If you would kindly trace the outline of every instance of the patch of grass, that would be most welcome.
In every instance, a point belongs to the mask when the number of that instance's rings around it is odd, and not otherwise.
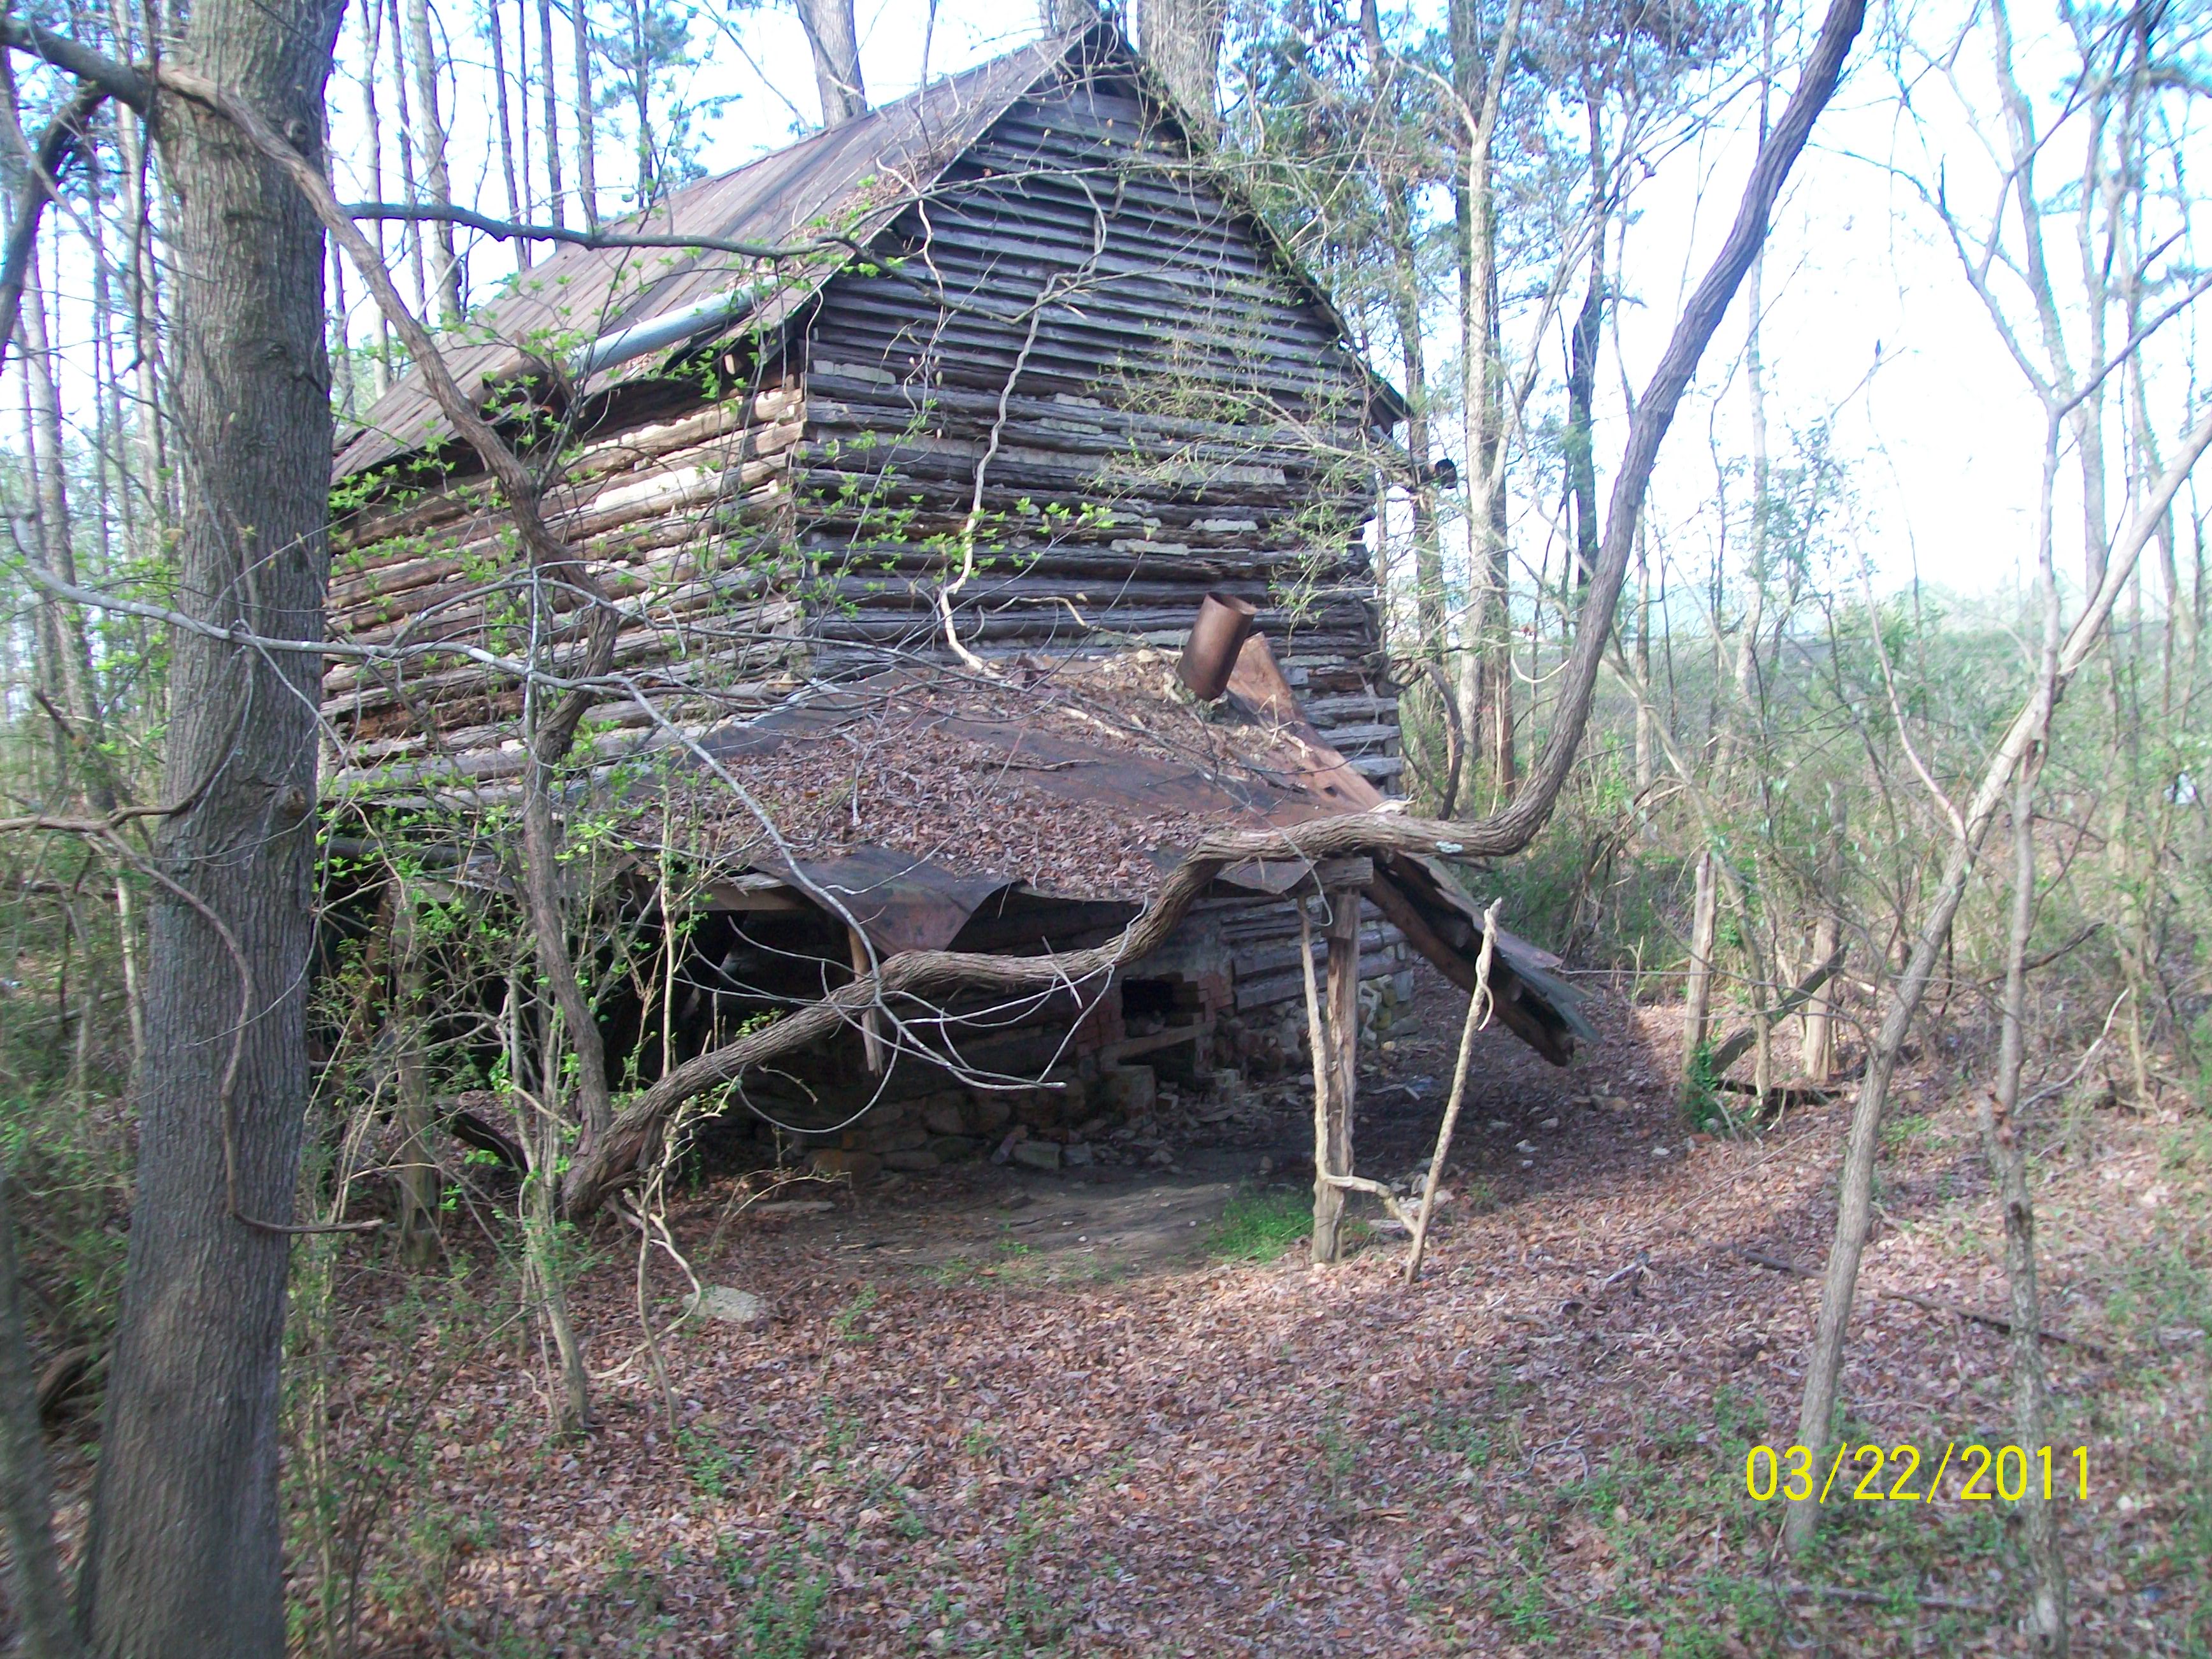
[[[866,1342],[873,1340],[872,1336],[860,1328],[860,1321],[879,1299],[876,1286],[871,1285],[863,1287],[850,1304],[841,1309],[832,1318],[831,1324],[836,1335],[842,1340],[856,1342]]]
[[[1881,1137],[1885,1146],[1893,1149],[1899,1148],[1928,1135],[1931,1127],[1931,1121],[1926,1115],[1914,1114],[1884,1121],[1881,1129]]]
[[[1273,1261],[1310,1235],[1312,1222],[1310,1195],[1297,1188],[1278,1188],[1260,1190],[1243,1189],[1234,1195],[1206,1239],[1209,1252],[1220,1259],[1263,1263]]]
[[[2177,1229],[2163,1226],[2142,1249],[2124,1263],[2106,1297],[2106,1314],[2115,1333],[2128,1338],[2147,1355],[2162,1352],[2157,1334],[2165,1328],[2191,1328],[2212,1334],[2212,1273],[2194,1262],[2187,1237]]]
[[[702,1495],[710,1499],[720,1499],[732,1483],[732,1474],[741,1476],[745,1471],[745,1459],[695,1427],[686,1425],[678,1429],[677,1445],[692,1483]]]
[[[830,1574],[814,1548],[793,1538],[768,1549],[757,1560],[742,1551],[726,1547],[717,1560],[724,1579],[742,1598],[736,1651],[750,1659],[804,1659],[811,1646],[829,1590]]]
[[[1039,1559],[1058,1553],[1068,1521],[1065,1495],[1052,1494],[1018,1510],[1006,1541],[1004,1594],[995,1611],[996,1630],[962,1644],[963,1652],[994,1655],[996,1659],[1022,1659],[1065,1651],[1070,1630],[1080,1617],[1094,1579],[1100,1571],[1117,1572],[1109,1561],[1076,1565]]]
[[[1488,1465],[1495,1453],[1490,1430],[1467,1416],[1445,1413],[1430,1419],[1423,1429],[1424,1439],[1431,1449],[1470,1470],[1478,1470]]]
[[[1715,1043],[1710,1037],[1699,1044],[1689,1057],[1683,1084],[1681,1103],[1685,1121],[1693,1132],[1717,1134],[1729,1127],[1728,1119],[1719,1100],[1717,1082],[1711,1063]]]
[[[1503,1585],[1498,1591],[1498,1613],[1502,1620],[1523,1640],[1548,1644],[1559,1639],[1538,1582],[1534,1576]]]
[[[955,1255],[940,1264],[924,1270],[925,1276],[944,1287],[949,1288],[966,1284],[972,1280],[979,1272],[977,1265],[964,1255]]]
[[[2212,1123],[2196,1119],[2163,1134],[2159,1144],[2159,1166],[2161,1174],[2168,1176],[2189,1176],[2212,1167]]]

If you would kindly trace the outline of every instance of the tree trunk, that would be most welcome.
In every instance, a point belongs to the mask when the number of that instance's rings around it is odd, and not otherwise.
[[[19,543],[35,569],[76,585],[75,540],[66,480],[66,457],[60,399],[47,323],[47,304],[39,246],[33,239],[24,269],[17,320],[16,356],[22,374],[23,458],[28,478],[33,520]],[[54,748],[58,781],[65,782],[73,769],[82,770],[88,787],[99,788],[98,732],[92,727],[91,656],[82,613],[44,596],[36,609],[36,633],[39,679],[56,721]],[[21,199],[27,158],[11,150],[0,159],[0,181],[11,204]],[[12,61],[0,64],[0,121],[21,125]],[[111,798],[98,808],[104,812],[114,805]]]
[[[596,175],[594,95],[592,89],[592,47],[586,0],[571,0],[573,22],[577,127],[576,155],[580,207],[586,228],[595,233],[599,228]]]
[[[827,129],[843,125],[867,113],[867,103],[858,52],[854,0],[797,0],[799,16],[809,46],[820,99],[823,126]]]
[[[1686,980],[1683,1059],[1683,1097],[1687,1103],[1699,1084],[1704,1050],[1709,1036],[1711,973],[1717,928],[1717,887],[1712,852],[1701,853],[1696,863],[1692,932]]]
[[[528,1074],[523,1035],[527,1007],[520,968],[509,971],[504,1021],[515,1106],[517,1139],[530,1164],[520,1200],[527,1277],[526,1296],[535,1302],[554,1346],[561,1391],[555,1419],[562,1434],[582,1433],[592,1423],[587,1366],[569,1314],[558,1236],[557,1200],[560,1164],[565,1155],[562,1119],[556,1106],[562,1060],[557,1018],[546,1020],[534,1098],[521,1088]]]
[[[445,124],[441,112],[439,78],[440,58],[433,40],[428,0],[405,0],[406,42],[414,83],[416,112],[419,118],[425,184],[431,205],[446,210],[453,205]],[[431,227],[434,251],[430,260],[430,276],[443,323],[451,326],[464,316],[464,288],[453,223],[442,220]]]
[[[1323,934],[1328,945],[1326,992],[1317,995],[1312,963],[1310,927],[1306,923],[1305,900],[1299,900],[1316,1091],[1316,1178],[1311,1260],[1318,1266],[1340,1260],[1344,1189],[1335,1178],[1351,1176],[1353,1168],[1352,1121],[1358,1060],[1360,889],[1334,888],[1323,896],[1328,915]]]
[[[1656,779],[1658,749],[1656,712],[1649,697],[1638,697],[1634,726],[1634,757],[1637,811],[1647,841],[1656,840],[1658,828],[1651,815],[1649,796]],[[1653,596],[1649,565],[1647,533],[1639,526],[1637,540],[1638,587],[1632,661],[1640,684],[1649,688],[1652,684],[1650,643]]]
[[[1832,978],[1810,999],[1803,1022],[1802,1054],[1804,1075],[1816,1084],[1828,1082],[1833,1073],[1836,1060],[1835,1018],[1838,993]],[[1846,825],[1845,807],[1841,792],[1832,784],[1828,787],[1832,823],[1824,867],[1825,896],[1832,907],[1842,890]],[[1816,963],[1828,960],[1840,939],[1840,921],[1833,908],[1821,915],[1815,928],[1813,958]]]
[[[400,1204],[399,1255],[406,1265],[423,1267],[435,1260],[438,1253],[438,1182],[428,1149],[430,1115],[425,975],[418,913],[419,897],[410,881],[396,878],[390,888],[392,952],[396,993],[393,1013],[399,1036],[397,1077],[401,1135],[398,1164]]]
[[[1163,79],[1183,112],[1200,125],[1199,138],[1212,138],[1218,119],[1218,67],[1227,9],[1226,0],[1134,0],[1131,12],[1138,48]]]
[[[407,56],[398,0],[387,0],[386,29],[392,44],[394,93],[403,200],[410,206],[419,203],[414,155],[412,104],[408,89]],[[423,251],[423,227],[419,222],[404,226],[402,232],[420,313],[428,318],[434,313],[428,271]]]
[[[1571,335],[1568,386],[1567,465],[1573,514],[1574,591],[1577,599],[1595,571],[1599,538],[1593,444],[1593,413],[1595,363],[1603,312],[1603,268],[1601,246],[1593,255],[1588,290]]]
[[[552,0],[537,0],[540,40],[540,70],[542,98],[543,137],[545,149],[550,221],[556,228],[565,226],[565,216],[557,94],[556,82]]]
[[[636,168],[635,200],[641,206],[652,200],[655,173],[655,144],[652,124],[651,99],[653,76],[647,31],[647,15],[643,0],[629,0],[628,23],[629,33],[630,80]]]
[[[1468,433],[1469,595],[1462,623],[1461,708],[1490,758],[1496,798],[1502,805],[1513,796],[1517,769],[1514,736],[1510,580],[1505,533],[1508,520],[1497,264],[1492,143],[1509,64],[1517,39],[1522,0],[1510,0],[1495,43],[1485,42],[1477,0],[1452,0],[1447,15],[1462,149],[1455,178],[1455,210],[1459,243],[1462,398]]]
[[[52,1485],[37,1403],[37,1391],[15,1250],[9,1174],[0,1169],[0,1521],[4,1521],[10,1554],[9,1592],[20,1635],[20,1650],[28,1659],[74,1659],[84,1650],[64,1590],[52,1531]]]
[[[524,179],[519,183],[504,40],[504,27],[499,4],[494,0],[485,9],[485,27],[490,49],[495,98],[495,137],[509,220],[521,222],[528,217]],[[527,272],[532,264],[532,245],[527,238],[518,238],[514,244],[518,270]],[[526,26],[522,38],[526,58]]]
[[[2034,927],[2036,854],[2033,835],[2034,766],[2022,767],[2013,801],[2014,878],[1999,1066],[1994,1097],[1984,1096],[1979,1115],[1985,1152],[2001,1204],[2009,1303],[2016,1443],[2032,1456],[2045,1442],[2047,1402],[2040,1348],[2042,1324],[2034,1249],[2034,1219],[2019,1115],[2025,1046],[2027,951]],[[2029,1581],[2028,1629],[2039,1652],[2063,1656],[2068,1648],[2067,1584],[2053,1505],[2037,1480],[2026,1480],[2021,1503]]]
[[[368,148],[368,191],[373,199],[386,200],[383,169],[382,121],[378,96],[378,76],[380,55],[382,8],[372,3],[360,8],[356,14],[361,43],[357,85],[362,99]],[[380,311],[376,313],[378,344],[372,369],[373,398],[380,400],[391,387],[392,352],[390,326]],[[386,259],[386,236],[384,221],[371,222],[367,232],[373,239],[380,264]]]
[[[1751,550],[1745,580],[1746,600],[1735,667],[1735,707],[1722,721],[1715,769],[1717,792],[1725,793],[1734,760],[1739,753],[1749,756],[1758,745],[1761,720],[1758,692],[1758,650],[1764,623],[1765,586],[1769,573],[1769,500],[1771,477],[1761,329],[1763,307],[1764,244],[1748,270],[1746,283],[1747,327],[1745,360],[1751,454]],[[1762,46],[1758,120],[1759,137],[1763,145],[1769,131],[1776,14],[1771,0],[1762,9]]]
[[[191,804],[159,830],[155,866],[197,902],[157,888],[149,937],[145,1054],[135,1091],[140,1157],[82,1595],[97,1652],[180,1659],[276,1659],[285,1651],[276,1437],[288,1240],[271,1228],[292,1212],[308,1081],[304,1018],[313,910],[313,812],[321,659],[310,653],[255,653],[179,629],[173,642],[165,799]],[[307,204],[230,125],[198,106],[171,97],[161,110],[178,352],[167,410],[187,455],[174,603],[210,623],[284,639],[322,636],[331,424],[320,231]],[[223,85],[319,157],[324,91],[343,9],[333,0],[200,0],[170,61]]]
[[[1609,218],[1607,175],[1601,107],[1601,85],[1585,91],[1593,224],[1588,289],[1571,337],[1568,392],[1567,469],[1573,513],[1574,595],[1576,608],[1595,571],[1600,536],[1593,438],[1595,379],[1604,318],[1606,247]]]

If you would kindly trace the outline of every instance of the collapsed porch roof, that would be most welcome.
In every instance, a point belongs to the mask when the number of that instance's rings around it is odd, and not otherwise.
[[[1319,819],[1386,809],[1385,797],[1311,727],[1263,637],[1246,641],[1223,700],[1197,704],[1176,683],[1176,656],[1147,649],[1101,658],[1018,659],[1002,681],[908,667],[798,700],[763,718],[708,732],[698,744],[708,767],[685,770],[686,798],[659,811],[668,844],[742,875],[747,896],[732,908],[814,906],[860,928],[878,954],[947,948],[977,913],[1019,897],[1118,905],[1131,917],[1201,837],[1218,830],[1290,829]],[[1393,854],[1375,860],[1365,892],[1414,948],[1459,984],[1471,986],[1483,944],[1483,913],[1437,860]],[[1557,1065],[1593,1034],[1553,956],[1499,927],[1492,945],[1491,981],[1499,1021]],[[1285,894],[1312,880],[1311,866],[1256,860],[1223,872],[1218,888],[1252,894]],[[757,811],[738,809],[724,781],[741,775]]]

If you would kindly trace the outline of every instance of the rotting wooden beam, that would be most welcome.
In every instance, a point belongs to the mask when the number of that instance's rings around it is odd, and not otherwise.
[[[1328,946],[1326,995],[1322,993],[1313,963],[1313,932],[1304,895],[1298,896],[1305,992],[1315,1085],[1316,1179],[1311,1259],[1316,1265],[1333,1264],[1340,1259],[1344,1194],[1352,1177],[1352,1117],[1358,1042],[1359,888],[1330,885],[1322,893],[1328,915],[1322,936]]]
[[[1332,1177],[1350,1178],[1353,1172],[1353,1121],[1360,1027],[1358,993],[1359,987],[1361,887],[1345,884],[1328,888],[1328,1024],[1333,1076],[1330,1088],[1329,1170]],[[1341,1237],[1331,1237],[1329,1261],[1341,1256]]]
[[[1476,963],[1438,934],[1404,890],[1385,876],[1378,876],[1367,891],[1384,916],[1403,933],[1407,943],[1462,989],[1472,994],[1480,981]],[[1573,1058],[1570,1040],[1534,1012],[1521,994],[1520,981],[1500,963],[1493,965],[1491,980],[1496,1019],[1554,1065],[1565,1066]]]
[[[1216,1022],[1212,1015],[1203,1018],[1165,1028],[1157,1032],[1121,1039],[1101,1047],[1097,1053],[1101,1067],[1115,1066],[1137,1056],[1205,1038]]]

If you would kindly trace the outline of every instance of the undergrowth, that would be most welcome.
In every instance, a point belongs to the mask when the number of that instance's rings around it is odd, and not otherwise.
[[[1312,1212],[1310,1195],[1297,1188],[1272,1188],[1262,1189],[1243,1188],[1234,1194],[1206,1240],[1210,1253],[1223,1260],[1267,1263],[1276,1260],[1311,1235]]]

